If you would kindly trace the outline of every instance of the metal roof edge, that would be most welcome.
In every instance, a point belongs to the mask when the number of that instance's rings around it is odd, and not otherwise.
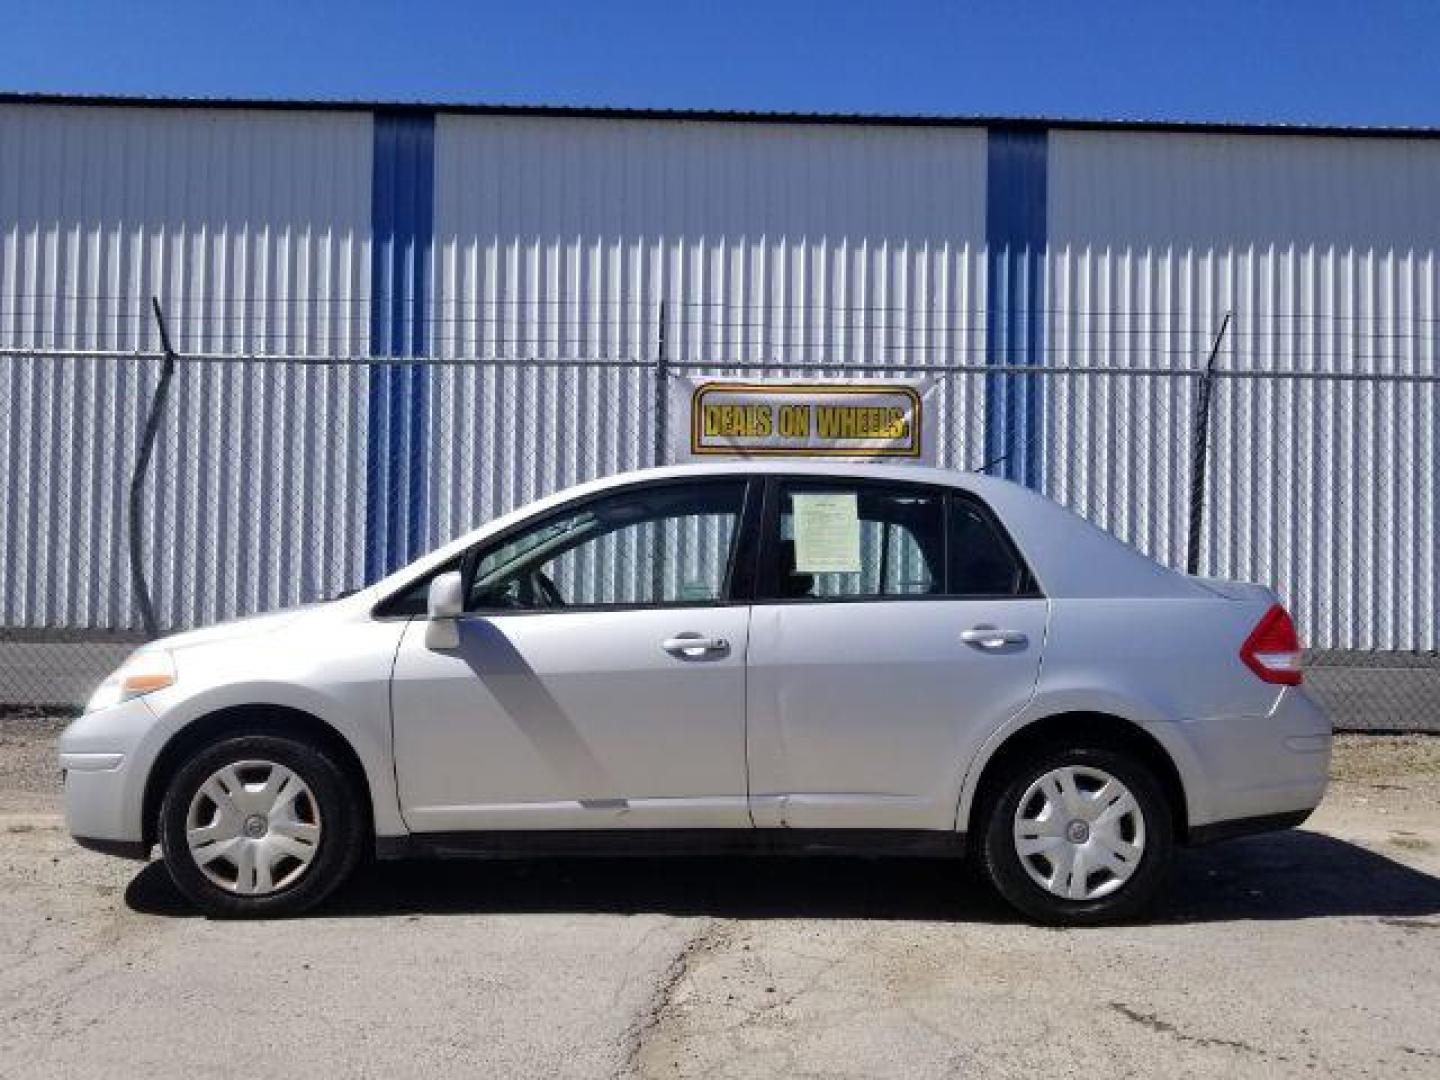
[[[782,111],[385,101],[332,99],[310,100],[271,98],[181,97],[0,91],[0,105],[13,104],[137,108],[337,112],[376,112],[396,114],[439,114],[685,122],[939,128],[1007,128],[1015,130],[1098,131],[1188,134],[1236,134],[1302,137],[1331,137],[1440,139],[1440,127],[1373,126],[1061,117],[936,114],[834,113]]]

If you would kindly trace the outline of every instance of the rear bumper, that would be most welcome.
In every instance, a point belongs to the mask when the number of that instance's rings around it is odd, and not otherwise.
[[[1191,775],[1184,776],[1189,802],[1190,835],[1193,842],[1299,825],[1322,800],[1328,782],[1332,743],[1331,723],[1321,708],[1298,688],[1285,688],[1269,715],[1222,717],[1183,721],[1175,726],[1191,766]]]
[[[1193,827],[1188,832],[1187,842],[1191,846],[1200,846],[1260,833],[1284,830],[1300,826],[1311,816],[1313,808],[1296,811],[1229,820]]]

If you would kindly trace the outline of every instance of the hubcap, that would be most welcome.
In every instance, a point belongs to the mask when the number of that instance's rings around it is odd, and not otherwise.
[[[313,861],[322,834],[318,804],[308,786],[292,770],[274,762],[251,760],[233,763],[216,771],[199,787],[188,808],[186,833],[189,850],[196,864],[210,881],[230,892],[245,895],[265,895],[291,885],[303,875]]]
[[[1120,780],[1100,769],[1065,765],[1044,774],[1029,786],[1019,802],[1013,826],[1014,843],[1021,863],[1032,880],[1053,895],[1071,900],[1096,900],[1118,890],[1133,876],[1141,862],[1145,843],[1145,822],[1136,798]]]

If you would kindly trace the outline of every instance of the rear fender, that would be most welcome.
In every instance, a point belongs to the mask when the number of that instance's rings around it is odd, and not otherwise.
[[[955,829],[963,831],[970,818],[977,792],[987,767],[1004,745],[1021,732],[1042,720],[1067,714],[1101,714],[1131,723],[1158,743],[1174,765],[1184,791],[1187,819],[1208,820],[1208,807],[1203,796],[1201,764],[1169,719],[1152,704],[1095,685],[1044,689],[1038,692],[1022,710],[994,731],[980,747],[965,773],[956,810]]]

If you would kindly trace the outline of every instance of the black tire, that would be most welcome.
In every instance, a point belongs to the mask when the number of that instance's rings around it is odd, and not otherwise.
[[[980,817],[982,841],[979,852],[982,871],[1003,898],[1030,919],[1048,925],[1087,926],[1134,919],[1152,901],[1165,880],[1174,849],[1172,809],[1152,769],[1133,756],[1110,749],[1061,746],[1048,749],[1012,764],[992,787]],[[1143,820],[1145,841],[1138,865],[1116,890],[1096,899],[1074,900],[1055,895],[1030,877],[1017,850],[1014,828],[1020,801],[1032,784],[1053,770],[1068,766],[1101,770],[1123,783],[1134,796]]]
[[[359,795],[343,770],[326,751],[296,738],[271,734],[229,736],[198,751],[177,772],[166,790],[159,817],[159,841],[168,871],[178,890],[205,914],[220,917],[279,917],[303,912],[323,900],[348,877],[361,857],[368,828]],[[209,778],[227,765],[249,761],[273,762],[294,772],[313,794],[322,827],[310,862],[292,882],[264,895],[241,895],[216,885],[200,868],[186,840],[187,818],[194,795]]]

